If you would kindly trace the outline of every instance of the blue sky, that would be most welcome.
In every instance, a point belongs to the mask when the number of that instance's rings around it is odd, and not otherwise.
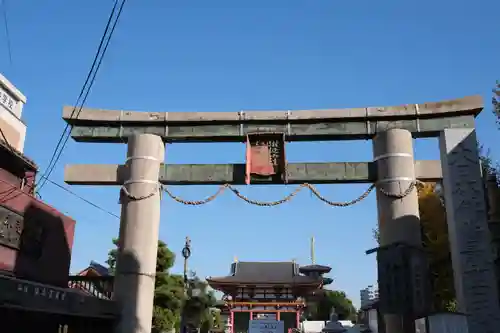
[[[150,111],[238,111],[244,109],[297,109],[359,107],[426,102],[477,94],[484,95],[487,106],[477,122],[479,138],[498,158],[500,151],[493,144],[498,137],[489,103],[491,89],[496,79],[500,79],[499,2],[491,0],[475,1],[411,1],[256,0],[252,1],[206,0],[175,1],[129,0],[87,103],[92,107]],[[333,288],[343,289],[359,305],[359,289],[376,282],[375,258],[364,254],[365,250],[375,247],[371,231],[377,221],[374,195],[351,208],[331,208],[304,192],[291,203],[273,208],[252,207],[228,193],[203,207],[186,207],[163,197],[160,237],[178,254],[187,234],[192,239],[193,253],[189,266],[202,276],[227,274],[234,255],[241,260],[297,260],[301,263],[309,263],[309,237],[316,236],[317,262],[332,266]],[[61,0],[39,1],[18,0],[8,2],[8,15],[12,46],[13,63],[9,62],[4,31],[0,31],[0,70],[29,98],[23,116],[28,125],[26,153],[45,168],[64,125],[61,119],[62,105],[74,103],[89,67],[111,6],[112,0],[65,1]],[[105,261],[113,237],[117,236],[119,221],[48,183],[42,191],[43,199],[77,220],[72,263],[72,271],[84,268],[90,260]],[[287,156],[291,162],[368,161],[372,156],[370,142],[352,141],[336,143],[295,143],[287,145]],[[244,162],[243,144],[177,144],[166,148],[167,163],[225,163]],[[70,141],[52,177],[55,182],[63,183],[63,165],[70,163],[124,163],[125,146],[118,144],[80,144]],[[74,191],[119,214],[118,187],[71,187]],[[319,185],[322,194],[336,201],[350,200],[362,193],[368,185]],[[245,187],[241,191],[250,197],[264,200],[279,199],[295,186]],[[418,140],[415,147],[418,159],[438,159],[437,140]],[[199,199],[215,191],[215,187],[185,187],[171,189],[187,199]],[[174,270],[181,271],[183,263],[179,259]]]

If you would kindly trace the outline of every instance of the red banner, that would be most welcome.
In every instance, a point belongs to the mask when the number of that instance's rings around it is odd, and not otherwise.
[[[263,177],[270,177],[284,173],[285,166],[284,145],[284,138],[282,134],[247,134],[246,151],[246,184],[250,184],[252,175]]]

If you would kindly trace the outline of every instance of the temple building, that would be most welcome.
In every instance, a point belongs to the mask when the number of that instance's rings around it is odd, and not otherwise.
[[[266,319],[274,319],[283,321],[285,333],[291,329],[300,327],[300,322],[306,307],[306,300],[323,286],[324,282],[331,282],[331,279],[324,279],[323,274],[330,271],[329,267],[317,265],[301,267],[293,261],[289,262],[247,262],[235,261],[231,266],[230,275],[221,277],[207,277],[208,284],[213,288],[224,293],[224,307],[223,312],[229,312],[228,326],[230,333],[248,332],[249,320]]]

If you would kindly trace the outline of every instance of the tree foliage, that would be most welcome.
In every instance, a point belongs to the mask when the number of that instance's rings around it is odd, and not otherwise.
[[[452,265],[445,208],[441,197],[440,192],[435,183],[427,183],[420,188],[418,192],[419,202],[419,209],[422,232],[422,242],[429,255],[430,276],[433,294],[432,297],[435,310],[440,311],[446,310],[451,311],[455,310],[455,295]]]
[[[311,305],[312,309],[311,308],[310,315],[312,320],[318,320],[322,321],[330,319],[330,314],[333,307],[338,316],[339,320],[351,320],[355,321],[357,316],[357,311],[352,302],[346,295],[344,291],[336,291],[324,289],[322,294],[319,299],[315,304]]]
[[[215,328],[220,329],[222,328],[222,321],[220,313],[220,311],[212,310],[208,310],[210,311],[206,311],[205,319],[204,317],[202,321],[201,320],[200,331],[202,333],[206,333],[211,329]]]
[[[195,327],[200,327],[202,333],[206,332],[210,329],[220,326],[220,317],[210,309],[216,305],[216,298],[214,292],[208,288],[208,284],[197,276],[195,272],[190,272],[189,283],[189,287],[187,293],[187,299],[184,305],[184,310]]]
[[[165,332],[174,328],[178,329],[180,325],[182,311],[189,310],[189,314],[201,319],[201,323],[209,322],[204,326],[212,329],[214,320],[211,317],[209,309],[215,302],[215,298],[212,291],[208,291],[206,282],[202,281],[193,272],[191,275],[189,288],[185,290],[183,275],[169,273],[175,262],[175,255],[167,246],[164,242],[158,241],[155,287],[154,305],[153,312],[153,333]],[[117,252],[118,239],[113,239],[114,248],[109,251],[107,263],[113,273],[115,269],[118,251]],[[200,291],[196,298],[192,297],[194,288]]]

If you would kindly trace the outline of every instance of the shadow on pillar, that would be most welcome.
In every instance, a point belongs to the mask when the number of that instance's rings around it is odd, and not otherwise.
[[[386,225],[380,226],[380,247],[366,252],[367,254],[376,253],[377,257],[379,296],[379,308],[384,317],[387,333],[415,333],[415,320],[432,312],[432,304],[429,274],[429,262],[427,253],[422,245],[420,220],[418,216],[406,215],[388,222]]]
[[[127,277],[121,280],[120,287],[127,291],[125,297],[123,291],[120,291],[121,296],[126,300],[117,300],[120,311],[119,315],[117,319],[116,328],[115,332],[120,333],[139,333],[146,332],[144,328],[140,324],[139,320],[136,315],[137,312],[136,307],[140,306],[138,303],[139,299],[138,295],[139,285],[139,275],[135,273],[141,271],[136,257],[131,253],[127,252],[123,252],[120,254],[119,271]]]

